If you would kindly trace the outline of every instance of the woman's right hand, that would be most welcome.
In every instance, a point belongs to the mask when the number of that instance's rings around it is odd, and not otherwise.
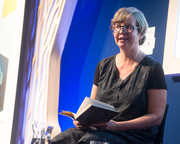
[[[80,124],[79,121],[74,120],[73,122],[75,126],[79,129],[83,130],[87,130],[90,126],[89,124]]]

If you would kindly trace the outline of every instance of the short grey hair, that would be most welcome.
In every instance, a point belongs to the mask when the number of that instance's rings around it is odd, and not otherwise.
[[[129,8],[124,7],[122,8],[120,8],[115,14],[112,20],[111,21],[111,25],[113,25],[117,22],[121,22],[120,23],[125,21],[131,17],[132,16],[134,16],[136,20],[137,24],[137,27],[139,27],[138,31],[140,35],[144,36],[143,37],[139,42],[139,45],[142,45],[144,42],[146,38],[146,35],[145,35],[147,31],[148,27],[148,24],[146,19],[143,13],[139,10],[133,7],[127,7]]]

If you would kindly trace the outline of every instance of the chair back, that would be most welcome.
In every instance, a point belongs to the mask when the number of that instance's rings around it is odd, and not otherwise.
[[[166,104],[166,107],[163,119],[160,126],[158,126],[158,132],[155,136],[155,144],[163,144],[163,141],[164,131],[166,119],[169,106],[170,105]]]

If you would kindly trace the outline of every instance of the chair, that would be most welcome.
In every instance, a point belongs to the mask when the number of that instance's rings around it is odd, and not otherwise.
[[[155,144],[163,144],[163,142],[164,130],[166,119],[166,118],[169,106],[170,105],[166,104],[166,107],[164,115],[162,122],[160,126],[158,126],[158,132],[155,136]]]

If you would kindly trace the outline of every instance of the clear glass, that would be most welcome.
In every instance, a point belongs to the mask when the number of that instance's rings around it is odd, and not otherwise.
[[[43,139],[33,138],[31,144],[51,144],[51,140]]]
[[[96,141],[90,141],[90,144],[109,144],[109,142]]]
[[[32,126],[33,131],[33,135],[32,139],[31,144],[51,144],[51,135],[53,128],[53,127],[48,125],[48,124],[37,122],[35,122]]]

